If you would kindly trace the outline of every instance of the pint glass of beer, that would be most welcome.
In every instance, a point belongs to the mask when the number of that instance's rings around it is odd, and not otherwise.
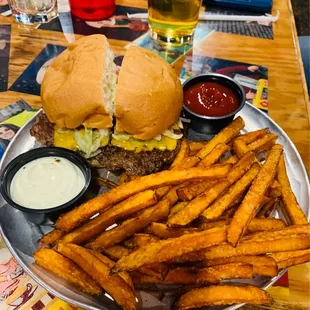
[[[161,43],[176,45],[181,45],[192,41],[196,25],[197,25],[201,3],[201,0],[148,0],[148,4],[149,24],[152,38]]]

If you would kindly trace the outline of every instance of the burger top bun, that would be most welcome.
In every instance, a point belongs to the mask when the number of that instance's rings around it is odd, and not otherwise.
[[[91,35],[80,39],[72,44],[52,62],[45,75],[42,83],[41,94],[43,108],[50,122],[55,123],[58,128],[75,128],[82,125],[88,128],[96,128],[100,129],[112,127],[113,104],[116,80],[116,67],[113,61],[114,56],[104,35]]]
[[[182,108],[183,94],[181,83],[173,68],[164,60],[156,54],[148,50],[135,46],[131,46],[126,52],[119,75],[118,82],[116,87],[115,104],[116,132],[126,132],[130,134],[135,138],[145,140],[151,139],[165,131],[178,120]]]

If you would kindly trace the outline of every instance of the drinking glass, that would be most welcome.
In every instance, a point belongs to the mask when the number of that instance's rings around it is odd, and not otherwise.
[[[16,20],[24,24],[30,24],[45,23],[49,22],[54,18],[58,16],[57,7],[57,0],[8,0],[12,13]]]
[[[201,5],[201,0],[148,0],[148,4],[149,24],[152,38],[161,43],[166,43],[174,45],[181,45],[192,41],[195,28],[197,24]]]
[[[88,1],[82,0],[70,0],[71,13],[75,16],[83,20],[92,21],[98,21],[109,18],[114,15],[115,9],[115,0],[86,0]]]

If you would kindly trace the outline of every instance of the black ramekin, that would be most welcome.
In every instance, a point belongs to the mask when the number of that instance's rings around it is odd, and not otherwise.
[[[58,215],[76,206],[89,186],[91,179],[91,170],[85,160],[77,153],[64,148],[54,147],[43,147],[41,148],[33,149],[18,156],[11,161],[5,168],[0,178],[0,190],[3,197],[11,206],[23,212],[30,221],[35,222],[42,221],[46,216],[51,219],[59,217]],[[44,157],[53,157],[53,156],[65,158],[75,164],[83,173],[85,180],[85,184],[84,186],[78,195],[69,201],[61,205],[46,209],[31,209],[18,204],[11,198],[10,189],[11,183],[14,176],[21,167],[30,162],[36,159]]]
[[[231,78],[220,74],[211,73],[207,74],[198,75],[187,80],[183,84],[183,92],[191,86],[198,83],[205,82],[212,82],[217,83],[226,87],[232,90],[237,96],[239,100],[239,105],[237,109],[231,113],[223,116],[206,116],[198,114],[192,111],[183,103],[183,112],[186,118],[189,118],[191,121],[189,126],[195,131],[200,133],[209,134],[216,134],[227,125],[232,122],[236,113],[240,111],[243,107],[245,103],[245,93],[241,85],[237,82]]]

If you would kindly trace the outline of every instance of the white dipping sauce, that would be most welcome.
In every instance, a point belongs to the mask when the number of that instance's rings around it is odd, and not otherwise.
[[[34,209],[46,209],[62,205],[77,196],[81,191],[85,184],[85,178],[80,168],[70,161],[65,158],[59,157],[42,157],[34,160],[26,164],[17,171],[12,180],[10,188],[11,197],[13,201],[24,207]]]

